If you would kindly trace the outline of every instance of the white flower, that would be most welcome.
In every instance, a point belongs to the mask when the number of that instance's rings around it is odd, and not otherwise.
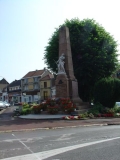
[[[78,119],[78,116],[74,116],[74,119]]]
[[[120,116],[120,113],[116,113],[117,116]]]
[[[70,119],[70,118],[66,116],[66,119]]]

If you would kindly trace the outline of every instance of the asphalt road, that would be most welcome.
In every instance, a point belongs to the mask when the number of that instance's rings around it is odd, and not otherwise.
[[[88,160],[86,159],[93,160],[120,160],[120,125],[115,125],[117,126],[100,126],[88,127],[68,128],[52,130],[41,130],[22,132],[0,133],[0,159],[9,160],[40,160],[44,159],[51,160]]]
[[[13,110],[17,107],[14,106],[10,106],[12,107],[8,107],[1,115],[0,113],[0,121],[8,121],[12,120]]]

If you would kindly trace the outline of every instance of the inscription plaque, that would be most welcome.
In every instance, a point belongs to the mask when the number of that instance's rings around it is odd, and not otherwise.
[[[63,82],[61,79],[58,83],[58,84],[62,84]]]

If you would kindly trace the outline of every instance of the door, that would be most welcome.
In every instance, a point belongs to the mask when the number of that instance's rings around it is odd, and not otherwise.
[[[44,99],[45,101],[48,97],[48,91],[44,91],[43,93]]]

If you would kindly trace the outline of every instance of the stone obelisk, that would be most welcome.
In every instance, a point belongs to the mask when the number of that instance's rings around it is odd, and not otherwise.
[[[68,27],[64,26],[60,28],[59,33],[59,60],[57,61],[58,63],[58,72],[55,83],[56,87],[56,97],[59,98],[69,98],[73,100],[75,102],[80,104],[83,101],[79,98],[78,93],[78,83],[74,75],[73,66],[72,57],[70,41],[69,31]],[[64,67],[65,71],[60,68],[62,66],[64,62]],[[60,61],[62,58],[62,62]]]

